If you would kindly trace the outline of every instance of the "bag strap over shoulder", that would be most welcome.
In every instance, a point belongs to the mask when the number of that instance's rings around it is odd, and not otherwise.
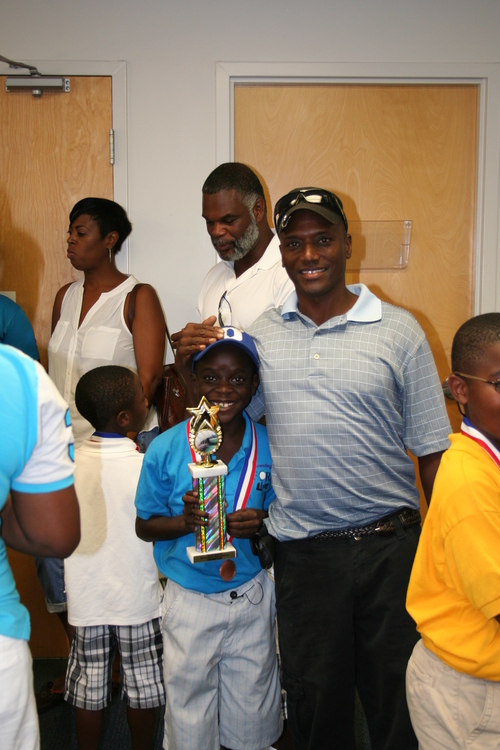
[[[135,311],[137,294],[139,290],[145,284],[141,283],[137,283],[130,292],[128,296],[128,302],[127,321],[130,332],[132,328],[133,321],[135,317]]]
[[[127,319],[129,330],[132,331],[132,325],[135,315],[135,311],[137,294],[140,288],[147,284],[141,283],[137,283],[129,293],[129,301],[127,315]],[[174,354],[175,355],[168,327],[166,320],[165,321],[165,328],[168,341],[171,348]]]

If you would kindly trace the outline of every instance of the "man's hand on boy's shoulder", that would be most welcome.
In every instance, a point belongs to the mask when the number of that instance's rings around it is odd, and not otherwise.
[[[189,491],[184,495],[182,499],[184,503],[183,517],[186,528],[186,533],[194,532],[196,528],[207,525],[208,514],[205,512],[199,509],[199,501],[198,494],[194,491]]]
[[[268,516],[267,511],[250,508],[244,508],[227,514],[226,518],[228,534],[236,538],[249,538],[255,534],[261,527],[264,519]]]

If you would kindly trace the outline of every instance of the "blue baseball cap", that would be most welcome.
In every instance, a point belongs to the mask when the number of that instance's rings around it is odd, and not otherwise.
[[[230,344],[243,350],[252,360],[258,369],[259,367],[259,358],[255,344],[251,336],[237,328],[233,327],[222,327],[224,337],[209,345],[203,350],[194,355],[192,362],[192,371],[194,368],[195,364],[216,347],[225,344]]]

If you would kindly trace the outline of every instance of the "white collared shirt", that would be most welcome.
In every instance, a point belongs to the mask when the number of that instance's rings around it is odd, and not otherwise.
[[[101,437],[93,435],[85,441],[75,453],[75,488],[79,500],[81,520],[81,539],[77,549],[64,561],[69,623],[76,626],[142,624],[159,616],[161,593],[152,545],[139,539],[135,532],[135,494],[144,458],[133,441],[125,437]]]
[[[275,235],[261,258],[241,275],[236,278],[233,262],[223,261],[216,264],[208,273],[202,283],[198,299],[197,308],[201,322],[212,315],[218,316],[220,300],[224,293],[230,308],[229,320],[227,312],[223,321],[225,325],[231,325],[245,330],[266,310],[282,305],[294,288],[285,270],[282,266],[279,238]]]

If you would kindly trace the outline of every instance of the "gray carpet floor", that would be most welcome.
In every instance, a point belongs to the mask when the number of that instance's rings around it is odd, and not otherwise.
[[[78,750],[74,716],[74,709],[64,701],[39,716],[41,745],[41,750]],[[101,746],[102,750],[132,750],[126,715],[125,703],[117,696],[105,710],[104,725]],[[51,681],[63,674],[66,668],[66,659],[34,659],[33,664],[35,692],[39,691],[46,682]],[[156,713],[155,730],[155,750],[161,750],[163,734],[163,709],[158,709]]]
[[[41,750],[78,750],[73,709],[64,701],[39,716],[40,724]],[[126,716],[125,704],[117,696],[105,710],[104,728],[101,744],[102,750],[132,750]],[[66,671],[66,659],[34,659],[33,663],[35,692],[39,691],[46,682],[53,681]],[[358,701],[356,709],[356,736],[357,750],[371,750],[368,731],[361,706]],[[155,731],[155,750],[161,750],[163,733],[163,710],[158,709],[156,714]]]

